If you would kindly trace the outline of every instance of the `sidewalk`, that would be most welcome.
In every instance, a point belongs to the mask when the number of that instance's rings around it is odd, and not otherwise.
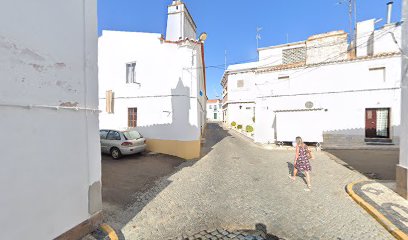
[[[350,183],[347,187],[347,191],[352,198],[360,205],[382,225],[395,237],[398,239],[408,239],[408,201],[401,197],[396,193],[381,183],[373,181],[360,181],[358,182]]]

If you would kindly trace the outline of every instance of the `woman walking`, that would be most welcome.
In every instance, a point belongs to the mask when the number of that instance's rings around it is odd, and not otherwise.
[[[292,180],[296,180],[296,176],[298,172],[298,171],[303,172],[306,176],[307,189],[304,190],[310,191],[311,189],[311,183],[310,176],[311,166],[309,160],[309,159],[313,159],[311,151],[309,150],[307,145],[303,143],[303,141],[301,137],[296,137],[296,152],[294,164],[293,176],[289,176]]]

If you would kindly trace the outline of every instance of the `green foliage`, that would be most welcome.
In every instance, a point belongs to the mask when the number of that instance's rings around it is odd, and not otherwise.
[[[247,125],[246,128],[246,132],[250,133],[254,131],[254,129],[251,125]]]
[[[238,125],[237,127],[238,129],[242,129],[243,126],[242,125]]]
[[[237,125],[236,122],[232,121],[234,122],[231,122],[231,126],[235,127]]]

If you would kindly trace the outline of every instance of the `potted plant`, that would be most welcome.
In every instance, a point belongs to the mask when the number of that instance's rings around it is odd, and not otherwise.
[[[236,125],[236,122],[234,120],[232,123],[231,121],[231,125],[234,129]]]
[[[249,125],[246,126],[246,131],[249,137],[250,135],[250,137],[253,136],[253,132],[254,130],[253,126]]]
[[[243,127],[240,123],[238,126],[237,124],[237,129],[242,132],[242,127]]]

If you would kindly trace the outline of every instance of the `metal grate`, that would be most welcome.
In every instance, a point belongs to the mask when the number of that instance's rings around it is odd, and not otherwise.
[[[297,47],[299,48],[294,48],[286,49],[282,51],[283,57],[282,62],[283,60],[283,64],[290,64],[294,63],[305,62],[306,60],[306,48],[304,47]]]

